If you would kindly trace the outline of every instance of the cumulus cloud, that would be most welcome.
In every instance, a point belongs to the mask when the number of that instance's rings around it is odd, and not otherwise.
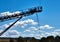
[[[44,32],[46,33],[41,32],[45,35],[47,36],[45,37],[50,36],[54,36],[54,37],[58,35],[60,36],[60,29],[55,29],[57,30],[54,30],[50,32]]]
[[[44,32],[46,31],[42,31],[42,29],[51,29],[55,27],[53,27],[48,25],[44,25],[44,26],[35,27],[35,26],[30,27],[26,30],[23,32],[32,32],[30,31],[38,32],[41,31],[39,32]],[[41,30],[39,30],[40,28]]]
[[[0,16],[12,15],[14,13],[10,13],[9,11],[7,12],[0,13]]]
[[[35,27],[31,27],[28,29],[33,30],[39,30]]]
[[[6,32],[1,36],[0,37],[16,37],[20,36],[20,33],[22,33],[16,30],[8,30],[10,31]],[[2,31],[1,29],[0,32]]]
[[[10,15],[22,13],[20,11],[12,12],[7,11],[7,12],[0,13],[0,16],[5,16]]]
[[[26,32],[34,33],[39,30],[38,29],[38,28],[31,26],[33,27],[30,27],[23,32]]]
[[[54,36],[54,37],[58,35],[60,36],[60,32],[59,31],[57,31],[58,29],[50,32],[43,32],[42,30],[41,33],[35,31],[35,33],[32,33],[32,31],[31,30],[25,30],[24,34],[23,32],[22,33],[17,31],[17,30],[9,30],[8,32],[7,31],[5,35],[3,35],[2,37],[16,37],[16,36],[20,36],[20,35],[24,37],[35,37],[35,38],[42,38],[42,37],[47,37],[47,36]],[[30,32],[28,34],[26,32]],[[1,30],[0,30],[1,31]],[[30,33],[31,32],[31,33]]]
[[[22,21],[18,21],[18,22],[13,25],[15,26],[12,26],[12,28],[17,27],[19,26],[23,28],[29,24],[32,25],[34,25],[38,24],[38,23],[31,19],[29,19]],[[0,26],[2,28],[6,28],[14,22],[10,22],[12,23],[1,25],[3,26]]]
[[[57,29],[50,32],[48,31],[49,32],[41,30],[41,32],[40,33],[36,31],[30,29],[29,29],[25,31],[28,32],[29,32],[29,35],[34,37],[39,38],[50,36],[54,36],[54,37],[58,35],[60,36],[60,29]],[[32,32],[34,31],[35,33]],[[30,33],[30,32],[31,32],[32,33]]]
[[[36,22],[35,21],[31,19],[28,19],[20,22],[24,24],[29,24],[36,25],[38,23]]]
[[[30,30],[26,30],[23,32],[32,32]]]
[[[0,36],[1,37],[8,37],[4,34]],[[4,30],[0,30],[0,34],[2,31]]]
[[[36,30],[34,34],[32,30],[30,34],[30,30],[29,33],[27,33],[28,31],[24,34],[23,33],[23,37],[34,37],[39,39],[46,36],[44,35],[46,34],[41,33],[43,34],[39,34],[39,32],[37,32],[36,33]]]
[[[12,13],[18,14],[22,12],[19,11],[17,11],[15,12]]]
[[[19,35],[21,33],[16,30],[9,30],[8,33],[8,35],[11,35],[9,36],[14,35]]]
[[[47,32],[42,30],[43,29],[52,29],[53,27],[49,25],[46,25],[38,27],[31,26],[33,27],[30,27],[23,32],[27,33],[28,32],[30,36],[37,37],[35,38],[40,38],[49,36],[53,35],[55,36],[57,34],[54,35],[54,32]],[[40,28],[41,30],[39,30]]]
[[[60,32],[53,31],[51,32],[40,32],[40,34],[35,34],[34,37],[39,38],[50,36],[52,36],[56,37],[58,34],[60,37]]]
[[[57,35],[59,35],[60,37],[60,29],[56,29],[55,31],[54,29],[54,32],[51,33],[56,36]]]
[[[55,28],[49,25],[45,25],[43,26],[38,27],[41,29],[50,29]]]
[[[5,24],[0,27],[2,28],[6,28],[10,25],[7,24]]]
[[[0,30],[0,34],[2,31],[4,30]]]

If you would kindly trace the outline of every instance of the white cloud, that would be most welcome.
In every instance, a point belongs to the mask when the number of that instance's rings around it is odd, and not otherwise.
[[[30,30],[26,30],[23,32],[32,32]]]
[[[0,30],[0,34],[2,31],[4,30]]]
[[[15,11],[17,12],[13,12],[16,14],[22,13],[19,11]]]
[[[42,30],[39,30],[39,27],[32,27],[34,26],[30,27],[26,30],[25,29],[25,33],[29,32],[30,34],[28,35],[35,37],[36,38],[40,38],[49,36],[53,35],[55,36],[57,34],[54,35],[54,32],[46,32]],[[48,25],[45,25],[41,27],[40,25],[40,28],[44,29],[47,28],[45,29],[50,29],[54,28]]]
[[[35,21],[31,19],[26,19],[28,20],[24,20],[23,23],[24,24],[29,24],[36,25],[38,23],[36,22]]]
[[[39,30],[35,27],[30,27],[29,29],[32,31],[33,30]]]
[[[55,36],[58,35],[60,36],[60,29],[56,29],[55,31],[54,29],[54,32],[51,33],[55,35]]]
[[[4,34],[0,36],[1,37],[8,37]],[[0,34],[2,31],[4,30],[0,30]]]
[[[35,35],[35,37],[41,39],[39,38],[46,37],[43,33],[41,34]]]
[[[0,26],[3,28],[6,28],[10,25],[7,24],[2,25],[4,26]]]
[[[19,11],[13,12],[13,13],[8,11],[6,12],[0,13],[0,16],[4,16],[16,14],[22,13]]]
[[[58,35],[60,36],[60,30],[56,29],[58,30],[54,30],[50,32],[42,31],[41,30],[40,34],[38,34],[40,33],[35,31],[35,33],[31,33],[28,35],[35,37],[36,38],[40,38],[50,36],[54,36],[54,37]],[[32,31],[31,30],[31,32],[32,32]]]
[[[33,27],[30,27],[23,32],[35,33],[36,33],[37,30],[38,32],[38,28],[31,26]]]
[[[47,32],[44,33],[48,35],[48,36],[53,35],[51,33]]]
[[[54,37],[58,35],[60,36],[60,29],[55,29],[57,30],[53,30],[52,32],[45,32],[44,35],[49,36],[54,36]]]
[[[22,32],[20,32],[16,30],[8,30],[10,31],[6,32],[1,36],[0,37],[19,37],[21,33]],[[0,32],[2,31],[1,29]]]
[[[36,33],[40,32],[43,33],[41,32],[45,33],[45,31],[42,30],[43,29],[50,29],[54,28],[48,25],[43,25],[45,26],[35,27],[33,26],[28,28],[28,29],[23,32],[27,32]],[[52,34],[50,34],[46,32],[46,33],[46,34],[50,35]],[[40,28],[41,30],[39,30]]]
[[[11,35],[9,36],[14,35],[19,35],[21,33],[16,30],[9,30],[8,33],[8,35]]]
[[[35,31],[35,33],[32,33],[32,31],[31,30],[25,30],[24,34],[23,32],[22,33],[17,31],[17,30],[10,30],[3,35],[2,35],[2,37],[17,37],[17,36],[23,36],[23,37],[35,37],[35,38],[42,38],[42,37],[47,37],[47,36],[54,36],[54,37],[58,35],[60,36],[60,32],[57,32],[56,30],[50,32],[44,32],[43,31],[39,34],[40,33]],[[29,32],[28,34],[26,32]],[[58,29],[57,29],[58,30]],[[1,31],[1,30],[0,31]],[[30,33],[31,32],[31,33]]]
[[[38,27],[41,29],[50,29],[54,28],[54,27],[47,25],[45,25],[43,26]]]
[[[12,12],[11,14],[8,10],[7,12],[0,13],[0,16],[12,15]]]
[[[15,26],[12,26],[12,28],[17,27],[19,26],[23,28],[29,24],[32,25],[34,25],[38,24],[38,23],[31,19],[29,19],[22,21],[18,21],[18,22],[13,25]],[[12,23],[1,25],[3,26],[0,26],[2,28],[6,28],[14,22],[10,22]]]
[[[23,28],[29,24],[31,25],[35,25],[38,24],[38,23],[31,19],[28,19],[23,21],[19,21],[14,25],[17,26],[21,26]]]

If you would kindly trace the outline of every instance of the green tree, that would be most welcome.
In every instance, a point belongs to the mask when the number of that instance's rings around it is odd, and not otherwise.
[[[14,42],[14,40],[12,39],[10,39],[10,42]]]
[[[42,37],[40,40],[40,42],[47,42],[45,37]]]
[[[49,36],[45,39],[47,39],[47,42],[54,42],[54,37],[53,36]]]
[[[37,41],[33,36],[30,40],[30,42],[37,42]]]
[[[60,42],[60,36],[56,36],[55,38],[55,42]]]
[[[19,37],[17,41],[18,42],[24,42],[24,39],[21,37]]]

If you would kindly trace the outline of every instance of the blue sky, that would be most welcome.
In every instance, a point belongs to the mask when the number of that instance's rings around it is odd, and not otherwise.
[[[9,14],[11,13],[22,11],[22,10],[25,11],[27,9],[32,7],[42,6],[43,7],[43,11],[41,13],[37,13],[39,18],[39,23],[38,24],[37,17],[36,17],[36,13],[33,15],[22,18],[21,20],[16,23],[11,29],[10,29],[5,33],[2,36],[5,37],[6,36],[6,37],[19,37],[19,36],[23,36],[23,37],[31,37],[34,36],[35,38],[39,38],[39,37],[46,37],[46,36],[50,36],[50,35],[56,36],[56,35],[60,35],[59,33],[60,33],[60,19],[59,18],[60,18],[60,14],[59,14],[60,12],[59,11],[60,11],[60,0],[0,0],[0,14],[2,14],[3,13],[4,16],[5,13],[4,12],[5,12]],[[13,22],[16,20],[15,18],[14,20],[6,21],[5,22],[0,22],[0,32],[5,29],[8,26]],[[41,29],[40,34],[39,34],[39,28]],[[39,24],[40,26],[37,25]],[[38,31],[36,32],[36,31]],[[41,35],[40,35],[41,34]]]

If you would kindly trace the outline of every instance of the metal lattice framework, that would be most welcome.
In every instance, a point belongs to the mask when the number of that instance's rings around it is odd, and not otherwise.
[[[11,15],[3,16],[0,17],[0,22],[7,20],[13,19],[14,18],[18,18],[18,20],[17,20],[8,27],[3,31],[0,33],[0,36],[4,33],[10,28],[18,21],[23,17],[26,16],[34,15],[33,14],[38,12],[42,12],[42,6],[37,6],[39,7],[36,7],[28,9],[28,11],[22,12],[18,14]]]
[[[3,16],[0,17],[0,22],[7,20],[13,19],[14,18],[18,18],[18,16],[24,16],[22,17],[27,16],[28,16],[33,14],[37,12],[41,12],[42,11],[42,7],[40,6],[38,7],[36,7],[28,9],[28,11],[18,13],[18,14],[9,15]]]

